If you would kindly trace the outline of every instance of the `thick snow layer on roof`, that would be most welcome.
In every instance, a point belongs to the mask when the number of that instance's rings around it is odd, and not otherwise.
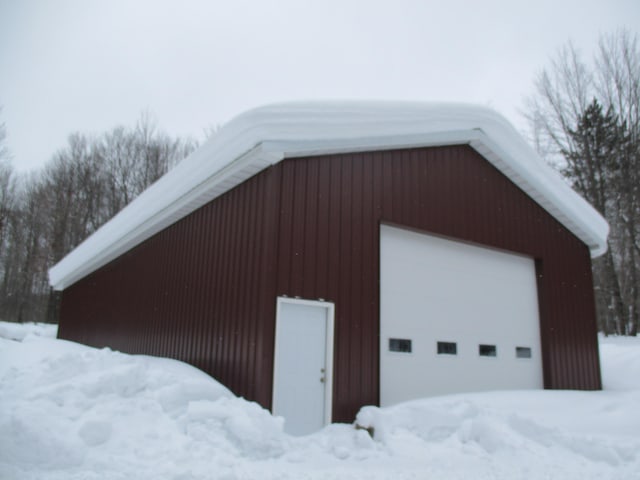
[[[288,157],[343,152],[460,144],[468,144],[474,148],[586,244],[594,257],[606,251],[608,224],[593,208],[570,188],[551,168],[547,166],[504,118],[492,110],[484,107],[445,103],[372,102],[298,102],[272,105],[251,110],[233,119],[205,144],[154,184],[49,271],[50,281],[54,289],[62,290],[196,209],[254,175],[261,170]]]

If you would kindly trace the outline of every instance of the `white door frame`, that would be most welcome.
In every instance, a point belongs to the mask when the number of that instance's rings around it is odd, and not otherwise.
[[[334,316],[335,308],[334,303],[320,300],[310,300],[297,298],[281,297],[277,297],[275,338],[274,349],[274,361],[272,381],[272,405],[274,405],[276,393],[276,373],[279,367],[277,353],[279,348],[278,335],[280,328],[281,330],[280,317],[281,309],[283,304],[295,304],[326,308],[326,335],[325,358],[325,374],[324,378],[325,390],[325,416],[324,420],[326,425],[330,424],[332,419],[332,400],[333,378],[333,355],[334,333]]]

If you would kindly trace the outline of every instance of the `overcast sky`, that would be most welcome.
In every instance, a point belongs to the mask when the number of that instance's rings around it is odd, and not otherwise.
[[[202,138],[204,129],[222,124],[246,109],[278,101],[316,99],[397,99],[421,101],[460,101],[489,105],[506,116],[521,130],[526,127],[520,113],[524,97],[532,92],[534,76],[570,38],[588,56],[596,47],[599,34],[625,27],[632,32],[640,31],[640,0],[545,0],[511,1],[345,0],[217,1],[175,0],[0,0],[0,122],[5,122],[14,166],[22,172],[41,166],[66,144],[68,134],[78,131],[97,134],[120,124],[133,125],[144,109],[152,112],[161,128],[169,134]]]

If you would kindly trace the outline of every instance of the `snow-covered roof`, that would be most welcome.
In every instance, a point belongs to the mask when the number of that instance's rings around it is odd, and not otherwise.
[[[588,203],[571,189],[535,152],[504,117],[485,107],[451,103],[434,103],[338,101],[332,102],[300,102],[276,104],[254,109],[237,116],[222,128],[200,148],[161,178],[64,258],[49,271],[50,284],[57,290],[64,289],[193,211],[264,169],[286,158],[318,154],[460,144],[469,144],[587,245],[593,258],[605,252],[609,225]]]

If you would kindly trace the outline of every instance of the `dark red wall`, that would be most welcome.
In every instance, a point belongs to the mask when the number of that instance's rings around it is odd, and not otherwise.
[[[456,146],[288,159],[261,173],[162,232],[125,255],[64,291],[60,319],[60,336],[98,346],[108,345],[123,351],[168,356],[185,360],[212,374],[238,394],[270,407],[276,296],[283,295],[325,299],[335,303],[334,420],[350,422],[361,405],[378,403],[379,299],[379,225],[386,222],[525,254],[536,259],[540,305],[544,379],[546,388],[601,389],[589,249],[470,147]]]
[[[265,172],[193,213],[64,291],[61,302],[59,336],[98,347],[109,346],[120,351],[171,357],[185,361],[211,374],[237,393],[268,406],[271,400],[271,369],[275,300],[273,292],[275,231],[277,224],[274,196],[277,192],[276,177],[269,172]]]

